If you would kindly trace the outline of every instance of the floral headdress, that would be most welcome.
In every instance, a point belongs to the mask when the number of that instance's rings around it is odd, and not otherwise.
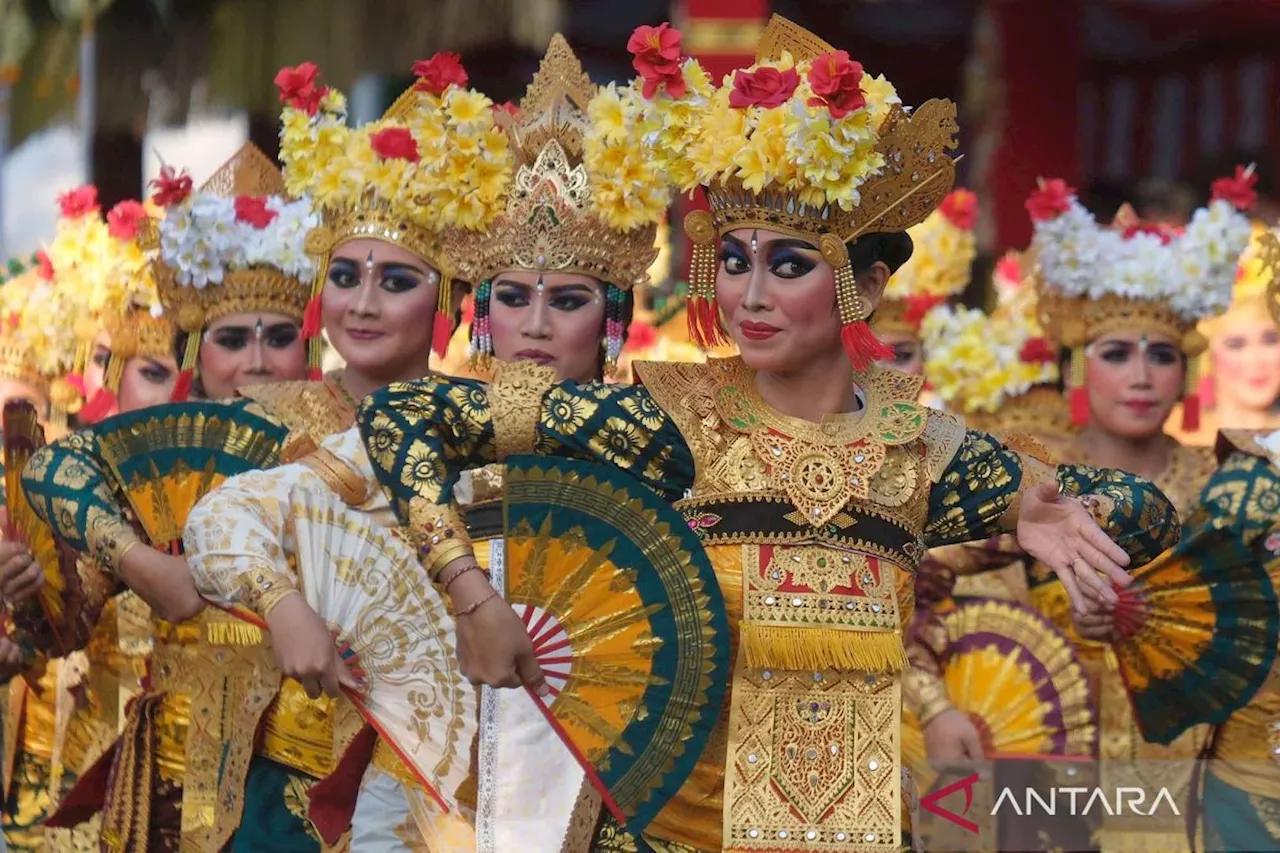
[[[41,252],[27,261],[11,261],[0,275],[0,375],[26,382],[50,398],[50,419],[60,427],[65,427],[65,415],[76,412],[82,396],[67,378],[73,365],[77,346],[76,322],[80,314],[72,294],[58,289],[53,282],[53,269],[46,253]]]
[[[685,230],[693,242],[690,312],[691,338],[706,346],[723,340],[714,293],[719,237],[732,230],[753,227],[783,232],[815,243],[836,272],[836,292],[844,349],[858,370],[888,354],[865,322],[871,310],[857,288],[846,244],[864,234],[900,231],[922,222],[951,189],[955,171],[950,152],[956,145],[955,104],[933,100],[910,112],[903,107],[891,82],[865,73],[861,65],[790,21],[775,15],[766,27],[753,67],[735,72],[683,118],[689,141],[676,150],[687,166],[675,170],[688,190],[699,183],[705,190],[711,211],[695,211],[686,218]],[[653,70],[641,73],[660,87],[675,77],[655,61]]]
[[[1057,348],[1046,338],[1039,321],[1034,288],[1020,283],[1017,257],[1007,257],[998,264],[994,276],[1000,298],[992,314],[961,306],[940,305],[928,312],[921,325],[925,357],[924,374],[947,406],[962,413],[977,428],[1024,431],[1039,435],[1063,431],[1067,420],[1060,396],[1053,386],[1058,380]]]
[[[1188,362],[1183,409],[1183,428],[1191,432],[1199,428],[1199,360],[1208,345],[1196,324],[1227,310],[1240,256],[1248,244],[1252,228],[1245,213],[1257,197],[1252,188],[1257,179],[1250,169],[1237,168],[1235,176],[1215,181],[1210,205],[1196,211],[1187,227],[1181,230],[1140,221],[1126,205],[1110,227],[1100,225],[1079,202],[1073,189],[1060,179],[1044,181],[1026,202],[1035,227],[1032,248],[1037,257],[1042,318],[1049,335],[1071,351],[1071,417],[1078,425],[1088,421],[1088,406],[1084,386],[1085,346],[1092,340],[1115,329],[1132,329],[1167,335],[1177,341]]]
[[[494,104],[484,95],[466,87],[468,77],[456,54],[440,53],[413,66],[417,82],[402,94],[379,120],[355,129],[347,127],[346,100],[339,91],[317,84],[318,70],[312,62],[282,70],[276,78],[282,104],[281,157],[286,185],[292,195],[311,197],[322,220],[311,232],[306,246],[320,268],[304,326],[304,335],[311,341],[310,360],[319,366],[320,296],[330,253],[340,244],[354,238],[372,238],[401,246],[426,260],[441,273],[432,347],[439,356],[445,353],[452,328],[452,279],[460,273],[443,246],[444,237],[454,230],[477,231],[485,229],[502,210],[512,170],[512,157],[507,134],[496,124]]]
[[[467,236],[452,244],[462,276],[478,284],[472,332],[472,363],[483,368],[493,353],[487,313],[491,278],[505,269],[579,273],[597,278],[606,285],[605,372],[614,372],[623,343],[624,292],[648,280],[648,270],[656,256],[655,235],[670,202],[672,184],[659,154],[662,136],[661,121],[636,85],[601,89],[592,83],[562,35],[554,35],[539,68],[517,110],[499,110],[496,118],[509,137],[516,164],[515,176],[505,195],[505,208],[483,235]]]
[[[147,245],[159,246],[153,273],[163,309],[188,336],[173,394],[174,401],[186,400],[197,368],[199,347],[207,325],[230,314],[261,311],[302,319],[317,267],[305,251],[306,233],[319,221],[306,201],[286,198],[280,172],[266,155],[250,143],[244,146],[195,193],[190,178],[167,167],[153,184],[153,202],[165,209],[165,217],[149,232]]]
[[[118,393],[123,364],[138,354],[154,357],[173,354],[174,330],[161,305],[151,268],[156,253],[143,247],[144,236],[157,227],[147,206],[136,200],[121,201],[102,218],[98,204],[96,187],[86,185],[59,196],[61,211],[54,240],[46,250],[58,290],[74,299],[77,310],[77,347],[70,379],[83,392],[83,375],[86,371],[94,337],[105,328],[111,335],[111,355],[107,363],[103,388],[77,412],[82,423],[95,423],[111,409]]]
[[[976,253],[975,227],[977,219],[977,197],[967,189],[956,189],[947,195],[937,209],[922,222],[908,230],[913,244],[912,256],[889,280],[872,320],[872,327],[876,332],[895,331],[918,335],[924,318],[930,309],[962,293],[968,286]]]

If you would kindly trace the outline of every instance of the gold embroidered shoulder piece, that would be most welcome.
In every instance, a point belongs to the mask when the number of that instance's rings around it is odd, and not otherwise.
[[[925,466],[930,483],[938,483],[960,449],[966,434],[966,426],[962,417],[953,414],[930,410],[922,438],[926,446]]]
[[[1225,429],[1218,434],[1215,450],[1218,461],[1223,462],[1233,452],[1238,451],[1249,455],[1268,459],[1280,468],[1280,453],[1269,450],[1261,441],[1276,432],[1269,430],[1257,431],[1253,430]]]
[[[326,438],[351,428],[355,422],[354,406],[343,391],[334,374],[330,374],[322,381],[297,381],[266,383],[250,386],[241,390],[241,395],[259,403],[273,416],[289,428],[290,436],[281,455],[284,462],[294,461],[317,448]]]
[[[1213,449],[1202,447],[1191,447],[1179,445],[1175,448],[1165,469],[1155,481],[1181,515],[1186,517],[1197,506],[1202,489],[1218,467]]]

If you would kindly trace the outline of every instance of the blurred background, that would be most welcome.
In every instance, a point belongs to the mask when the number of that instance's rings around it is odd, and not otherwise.
[[[552,32],[564,32],[598,83],[631,75],[626,39],[636,25],[670,20],[684,31],[686,48],[717,73],[750,63],[759,31],[772,11],[790,17],[895,82],[906,104],[948,96],[962,107],[962,183],[978,191],[982,212],[978,238],[984,258],[1027,245],[1030,229],[1022,202],[1038,176],[1064,176],[1102,217],[1131,200],[1143,216],[1179,223],[1204,199],[1210,180],[1238,162],[1258,164],[1263,220],[1280,218],[1273,182],[1280,162],[1280,84],[1273,47],[1280,39],[1280,1],[1259,0],[678,0],[102,0],[0,0],[1,256],[32,252],[52,235],[58,192],[92,179],[105,207],[139,194],[163,162],[188,167],[198,182],[247,139],[274,154],[279,103],[271,80],[279,67],[309,60],[320,64],[325,81],[348,92],[355,121],[375,119],[406,84],[411,63],[443,48],[461,53],[472,82],[497,101],[519,98]]]

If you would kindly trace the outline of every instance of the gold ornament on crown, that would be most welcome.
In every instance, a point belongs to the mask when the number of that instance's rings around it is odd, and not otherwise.
[[[1267,231],[1258,240],[1257,254],[1263,271],[1261,274],[1268,277],[1266,296],[1272,319],[1280,325],[1280,237],[1273,231]]]
[[[656,221],[627,229],[616,228],[602,218],[595,204],[596,183],[585,159],[587,137],[594,130],[587,110],[598,92],[565,39],[556,33],[515,115],[500,113],[497,119],[508,135],[516,163],[515,176],[507,193],[506,208],[483,234],[454,233],[446,250],[457,259],[461,277],[476,283],[486,280],[507,269],[581,273],[627,290],[648,280],[648,270],[655,258]]]
[[[108,320],[105,327],[110,336],[110,354],[104,375],[103,385],[114,395],[119,395],[124,366],[131,359],[136,357],[159,359],[173,356],[177,330],[167,314],[154,315],[148,307],[133,306],[126,313]]]

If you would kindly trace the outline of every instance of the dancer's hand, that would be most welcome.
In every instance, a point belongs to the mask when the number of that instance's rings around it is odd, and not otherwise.
[[[343,687],[359,690],[363,685],[348,670],[335,645],[333,636],[324,621],[307,603],[300,593],[292,593],[281,599],[270,611],[266,617],[278,666],[282,674],[299,682],[311,699],[318,699],[323,693],[329,696],[338,696]]]
[[[474,684],[483,684],[495,687],[528,687],[543,698],[550,693],[525,626],[509,605],[499,597],[482,572],[468,571],[457,575],[450,588],[456,615],[459,663],[465,676]],[[454,560],[442,573],[446,576],[455,575],[459,562]]]
[[[1054,571],[1066,589],[1074,611],[1082,614],[1113,608],[1118,599],[1114,586],[1127,587],[1133,580],[1122,568],[1130,563],[1127,553],[1107,537],[1082,503],[1090,498],[1075,499],[1061,495],[1054,483],[1043,483],[1024,493],[1017,529],[1018,544],[1034,558]]]
[[[37,593],[44,586],[44,577],[42,569],[35,561],[27,545],[18,539],[0,541],[0,593],[7,602],[15,603],[28,599]],[[8,529],[8,520],[7,509],[0,507],[0,530]]]
[[[974,762],[983,760],[984,752],[980,735],[975,725],[965,713],[954,708],[939,713],[925,725],[923,731],[928,758],[934,765],[958,762]]]
[[[1082,638],[1105,642],[1110,642],[1116,639],[1115,611],[1104,611],[1094,613],[1072,613],[1072,619],[1076,631]]]

